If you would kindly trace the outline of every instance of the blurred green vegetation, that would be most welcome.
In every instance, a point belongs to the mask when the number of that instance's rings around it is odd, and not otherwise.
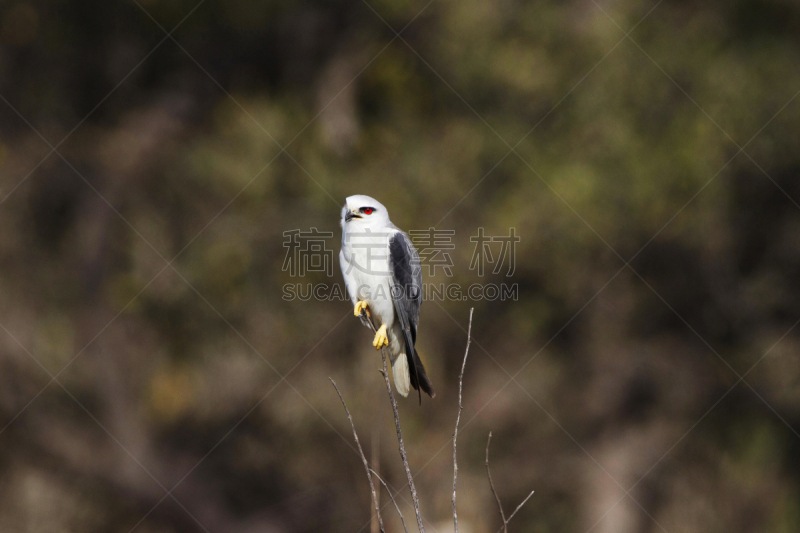
[[[511,524],[515,531],[796,531],[800,526],[800,333],[792,328],[800,317],[800,101],[800,6],[790,0],[534,2],[369,1],[359,2],[30,1],[0,0],[0,325],[0,531],[358,531],[369,528],[369,495],[344,415],[327,377],[338,380],[366,448],[396,490],[405,483],[369,332],[353,318],[349,302],[283,300],[283,283],[341,283],[317,272],[299,280],[283,270],[285,230],[331,230],[330,249],[338,251],[340,206],[350,194],[370,194],[385,204],[401,229],[455,229],[454,276],[427,278],[432,283],[517,283],[518,301],[427,301],[422,308],[419,348],[439,395],[433,400],[401,402],[405,435],[430,531],[449,530],[452,435],[468,308],[476,307],[459,444],[459,515],[463,531],[491,530],[499,525],[482,465],[486,434],[493,430],[493,475],[508,511],[533,488],[537,493]],[[490,235],[519,234],[515,273],[478,277],[469,266],[478,227]],[[386,508],[390,531],[401,526]],[[409,497],[399,500],[411,520]]]

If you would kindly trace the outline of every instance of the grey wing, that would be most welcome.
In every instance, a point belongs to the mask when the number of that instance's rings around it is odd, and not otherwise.
[[[405,233],[399,231],[390,238],[389,245],[393,290],[392,296],[397,317],[407,337],[407,342],[413,348],[416,342],[417,328],[422,295],[422,275],[419,256],[409,238]]]
[[[411,386],[419,392],[420,404],[422,391],[435,398],[435,392],[417,352],[415,347],[420,306],[422,298],[422,277],[419,256],[409,238],[405,233],[399,231],[390,238],[389,246],[390,255],[389,259],[392,275],[393,286],[392,295],[395,311],[395,316],[402,328],[405,342]]]

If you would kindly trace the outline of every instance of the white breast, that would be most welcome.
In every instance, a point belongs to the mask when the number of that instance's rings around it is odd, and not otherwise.
[[[345,236],[340,254],[340,264],[348,292],[354,303],[360,300],[367,301],[372,314],[379,322],[390,328],[394,321],[394,309],[391,294],[391,289],[393,285],[389,259],[389,239],[396,230],[390,232],[386,230],[379,234],[367,235],[361,233]]]

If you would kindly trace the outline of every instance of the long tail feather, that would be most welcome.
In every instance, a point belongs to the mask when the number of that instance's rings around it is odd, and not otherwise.
[[[436,393],[428,377],[423,364],[413,346],[407,346],[406,355],[408,362],[410,377],[410,381],[413,388],[418,391],[421,389],[432,398],[435,398]],[[421,404],[421,396],[420,401]]]

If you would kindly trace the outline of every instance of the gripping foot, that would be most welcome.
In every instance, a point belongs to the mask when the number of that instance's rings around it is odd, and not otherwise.
[[[378,330],[375,335],[373,342],[374,347],[379,350],[384,346],[388,346],[387,330],[385,325],[382,325]]]
[[[362,311],[366,313],[368,317],[369,316],[370,316],[367,302],[362,300],[357,302],[354,308],[354,316],[361,316],[362,312]]]

